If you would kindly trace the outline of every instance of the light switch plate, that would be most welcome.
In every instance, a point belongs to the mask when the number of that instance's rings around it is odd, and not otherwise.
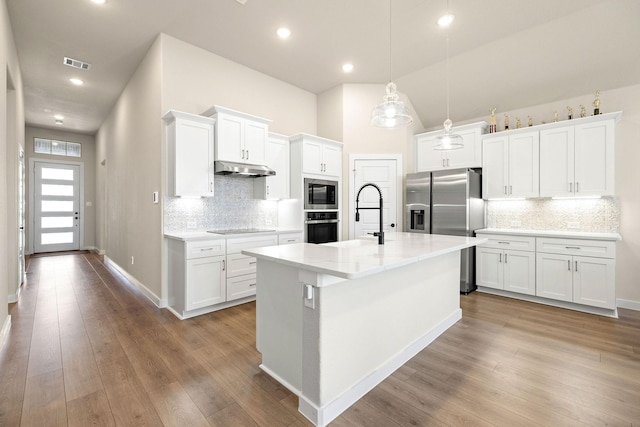
[[[152,197],[153,203],[156,204],[159,202],[159,194],[156,190],[156,192],[153,192]]]

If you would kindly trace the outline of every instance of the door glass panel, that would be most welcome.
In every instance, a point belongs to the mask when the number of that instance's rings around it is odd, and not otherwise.
[[[73,196],[73,185],[62,185],[46,184],[42,184],[42,190],[41,195],[46,196]]]
[[[42,177],[40,178],[45,179],[64,180],[73,181],[74,177],[72,169],[68,169],[48,168],[44,167],[41,170]]]
[[[42,200],[42,207],[41,212],[73,212],[73,201],[58,201]]]
[[[75,219],[72,217],[41,217],[41,226],[44,230],[44,228],[66,228],[73,227],[74,223],[73,220]]]
[[[73,232],[64,232],[62,233],[41,233],[41,244],[43,245],[56,244],[73,243]]]

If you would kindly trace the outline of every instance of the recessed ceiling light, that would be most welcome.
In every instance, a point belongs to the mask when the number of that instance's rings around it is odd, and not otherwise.
[[[106,3],[108,1],[106,0],[91,0],[91,2],[95,4],[99,4],[101,5]]]
[[[57,115],[54,115],[54,119],[61,121],[64,120],[64,116],[59,114],[55,114]]]
[[[440,27],[446,27],[450,26],[454,19],[454,15],[450,14],[447,13],[439,18],[437,22]]]
[[[346,63],[342,65],[342,68],[343,72],[348,73],[352,72],[354,68],[353,64],[349,63]]]
[[[282,39],[288,39],[291,34],[291,32],[289,28],[284,27],[280,27],[279,29],[278,27],[277,33],[278,37]]]
[[[69,78],[69,81],[73,84],[77,86],[82,86],[84,83],[84,81],[78,78]]]

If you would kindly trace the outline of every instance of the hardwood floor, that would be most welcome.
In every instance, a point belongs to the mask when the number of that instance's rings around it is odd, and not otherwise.
[[[255,349],[255,304],[244,305],[181,322],[166,310],[158,309],[119,276],[106,268],[95,253],[30,258],[27,279],[18,303],[11,305],[12,326],[6,345],[0,355],[0,426],[103,426],[124,425],[171,426],[306,426],[310,423],[297,411],[297,398],[257,368],[261,357]],[[473,292],[462,297],[463,319],[335,420],[330,426],[521,426],[547,425],[552,426],[596,425],[640,426],[640,313],[620,309],[620,319],[611,319]]]

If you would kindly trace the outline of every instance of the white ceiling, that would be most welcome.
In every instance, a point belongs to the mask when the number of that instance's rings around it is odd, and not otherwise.
[[[389,0],[248,0],[244,6],[233,0],[110,0],[100,7],[87,0],[6,0],[17,47],[25,91],[25,113],[27,124],[94,134],[160,31],[316,94],[343,83],[386,83],[389,79]],[[450,9],[457,16],[450,30],[451,72],[451,118],[455,121],[487,115],[490,105],[502,111],[565,99],[570,97],[640,83],[640,0],[451,0]],[[445,119],[445,37],[434,21],[447,10],[446,0],[394,0],[392,6],[391,75],[401,92],[407,95],[426,129],[438,125]],[[64,56],[92,63],[91,71],[76,70],[62,64]],[[274,35],[280,25],[291,27],[292,37],[284,43]],[[345,76],[340,66],[348,60],[356,66],[354,72]],[[79,88],[68,84],[68,77],[78,76],[87,83]],[[65,116],[63,127],[55,126],[52,115],[57,113]]]

